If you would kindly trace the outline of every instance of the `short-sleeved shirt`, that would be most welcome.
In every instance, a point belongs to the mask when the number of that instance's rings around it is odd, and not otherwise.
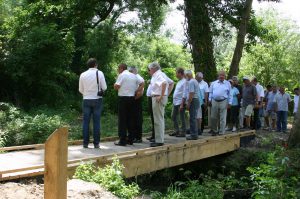
[[[255,105],[255,103],[257,96],[257,91],[255,86],[251,84],[251,85],[244,86],[242,94],[242,98],[243,102],[242,100],[243,107],[247,107],[249,105]]]
[[[275,97],[274,96],[274,101],[277,105],[278,109],[278,111],[288,111],[288,105],[291,100],[291,99],[290,95],[286,93],[282,94],[283,93],[277,93]]]
[[[173,95],[173,103],[176,107],[176,105],[180,105],[182,102],[182,100],[184,96],[184,88],[186,81],[187,80],[183,78],[182,80],[181,78],[181,80],[177,82]]]
[[[239,90],[235,87],[232,87],[231,91],[229,92],[231,92],[232,100],[232,106],[239,106],[238,95],[240,94]]]
[[[267,95],[266,93],[267,104],[266,109],[267,111],[271,111],[275,110],[274,97],[276,96],[277,92],[275,93],[271,91],[270,93],[269,91]]]
[[[199,98],[199,94],[200,90],[198,81],[195,79],[191,79],[188,81],[189,93],[194,93],[194,97],[192,98]]]
[[[127,70],[125,70],[120,74],[119,75],[115,84],[119,85],[120,87],[118,91],[118,96],[124,96],[129,97],[134,96],[137,88],[140,83],[143,83],[141,82],[140,82],[136,75],[132,73]]]
[[[261,86],[258,82],[255,87],[256,87],[258,98],[259,96],[258,101],[261,101],[261,98],[264,98],[265,95],[263,86]]]
[[[164,95],[168,95],[168,89],[169,85],[173,83],[173,81],[164,73],[160,70],[158,70],[152,75],[151,82],[151,96],[157,95],[161,95],[162,89],[162,84],[165,83],[167,84]]]
[[[299,97],[299,95],[295,95],[294,98],[294,108],[293,113],[297,113],[298,111]]]
[[[203,97],[204,98],[205,97],[205,93],[209,93],[209,87],[207,83],[208,82],[206,82],[203,80],[202,79],[199,83],[199,87],[200,87],[201,94]]]

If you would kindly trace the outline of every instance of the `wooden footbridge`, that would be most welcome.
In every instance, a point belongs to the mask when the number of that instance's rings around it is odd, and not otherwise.
[[[112,139],[101,143],[101,149],[90,148],[86,149],[82,148],[81,142],[69,142],[67,155],[68,158],[67,165],[68,176],[71,177],[74,173],[76,167],[84,162],[92,162],[98,166],[103,166],[110,163],[116,154],[124,166],[124,176],[131,177],[183,164],[233,151],[240,147],[242,139],[246,139],[255,135],[255,131],[244,131],[246,132],[231,133],[214,137],[205,132],[198,140],[188,141],[183,138],[171,137],[166,135],[164,146],[154,148],[150,148],[148,141],[124,147],[119,146],[115,146]],[[44,155],[44,144],[32,145],[0,148],[0,173],[0,181],[3,181],[28,177],[39,176],[44,175],[44,159],[46,163]],[[54,154],[59,157],[59,151],[54,151]],[[50,162],[53,160],[48,158]]]

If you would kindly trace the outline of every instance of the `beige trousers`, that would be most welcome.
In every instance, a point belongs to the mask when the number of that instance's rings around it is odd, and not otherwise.
[[[220,121],[220,127],[219,132],[220,134],[224,134],[225,132],[226,124],[227,110],[228,100],[223,100],[225,101],[218,102],[214,100],[212,100],[211,117],[211,128],[214,132],[218,132],[218,121]]]
[[[166,104],[168,99],[167,96],[164,96],[160,102],[157,102],[156,97],[152,97],[152,105],[154,121],[155,140],[156,143],[164,143],[165,125],[164,117],[165,109]]]

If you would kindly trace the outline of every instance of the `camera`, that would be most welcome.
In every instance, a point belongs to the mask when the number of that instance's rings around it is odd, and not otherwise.
[[[104,96],[104,92],[101,90],[102,91],[98,91],[97,96],[101,96],[100,97]]]

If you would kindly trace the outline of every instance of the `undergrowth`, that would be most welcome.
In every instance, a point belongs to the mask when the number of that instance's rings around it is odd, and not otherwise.
[[[128,199],[134,198],[135,197],[140,193],[140,189],[138,185],[134,182],[129,184],[125,182],[124,177],[122,173],[124,167],[123,166],[115,156],[111,165],[107,165],[103,168],[97,168],[91,163],[83,164],[77,167],[74,177],[75,178],[90,182],[94,182],[99,184],[115,195],[121,198]]]

